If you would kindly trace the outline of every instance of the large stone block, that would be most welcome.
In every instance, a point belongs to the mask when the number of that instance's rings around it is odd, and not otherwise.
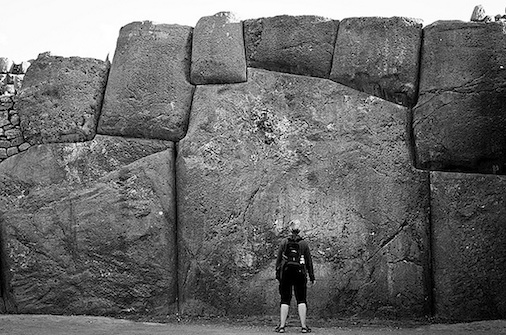
[[[460,320],[506,319],[506,178],[502,176],[437,172],[431,172],[432,201],[431,205],[433,232],[433,253],[436,313],[439,317]]]
[[[422,39],[422,25],[421,20],[399,17],[386,18],[378,17],[362,17],[358,18],[347,18],[340,22],[335,48],[333,63],[330,79],[365,92],[404,106],[413,106],[416,102],[418,89],[419,62]]]
[[[479,23],[466,23],[458,21],[440,21],[425,28],[421,65],[420,94],[417,106],[413,109],[413,128],[416,150],[416,166],[423,169],[470,172],[491,173],[506,173],[506,47],[505,22]]]
[[[18,313],[94,314],[166,314],[170,305],[176,302],[176,265],[174,175],[173,171],[174,147],[172,142],[127,139],[99,136],[94,140],[87,143],[38,145],[0,163],[0,221],[3,231],[3,242],[7,257],[9,280],[8,285]]]
[[[65,58],[44,53],[39,56],[28,69],[23,81],[23,87],[16,97],[16,107],[21,118],[21,125],[25,139],[32,144],[49,143],[76,142],[90,140],[95,136],[97,123],[103,99],[109,67],[107,62],[89,58],[81,58],[75,57]]]
[[[318,284],[308,292],[312,315],[335,316],[351,313],[403,314],[422,315],[425,311],[428,294],[425,280],[428,276],[428,173],[413,170],[408,152],[406,130],[407,109],[328,80],[249,69],[247,84],[197,86],[187,136],[179,143],[176,165],[177,177],[180,277],[183,313],[276,314],[279,303],[274,267],[278,244],[285,233],[289,219],[299,219],[303,224],[303,233],[311,244]]]
[[[235,18],[233,14],[228,12],[221,12],[211,16],[207,16],[200,19],[196,24],[193,35],[191,73],[191,83],[196,84],[233,83],[246,81],[246,60],[243,33],[243,25],[241,21]]]
[[[191,103],[193,88],[189,81],[191,56],[192,28],[185,26],[162,24],[155,24],[149,21],[131,23],[121,28],[106,90],[101,117],[99,121],[98,132],[104,134],[178,141],[185,135]]]
[[[247,20],[243,22],[247,62],[248,66],[258,68],[288,73],[325,78],[329,77],[339,21],[315,16],[290,16],[285,15],[273,17]]]

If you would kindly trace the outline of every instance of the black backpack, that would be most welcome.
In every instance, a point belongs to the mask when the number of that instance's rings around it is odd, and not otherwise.
[[[291,239],[288,239],[288,241],[286,245],[284,255],[286,258],[286,267],[297,267],[297,268],[301,267],[301,261],[300,263],[301,254],[299,242]]]

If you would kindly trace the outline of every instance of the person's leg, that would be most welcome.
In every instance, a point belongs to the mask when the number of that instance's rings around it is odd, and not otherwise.
[[[278,327],[276,327],[276,332],[284,332],[284,327],[285,327],[289,311],[289,307],[292,296],[292,284],[289,276],[285,274],[280,282],[279,289],[280,294],[281,298],[280,311],[280,323]]]
[[[307,298],[307,279],[302,272],[298,277],[297,281],[294,288],[296,300],[297,300],[298,310],[299,317],[302,329],[309,330],[306,323],[307,307],[306,296]]]
[[[280,313],[280,327],[285,327],[289,311],[289,305],[285,304],[281,304]]]
[[[306,321],[307,307],[306,303],[302,303],[298,304],[298,312],[300,320],[301,326],[303,328],[307,328]]]

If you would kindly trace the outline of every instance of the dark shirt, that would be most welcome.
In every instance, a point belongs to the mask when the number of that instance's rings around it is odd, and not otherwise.
[[[313,266],[312,259],[309,247],[307,242],[303,238],[298,235],[293,235],[284,239],[280,246],[278,250],[276,265],[276,272],[280,271],[284,251],[289,239],[296,240],[299,244],[301,255],[304,255],[305,264],[304,271],[309,277],[310,281],[312,282],[315,280]]]

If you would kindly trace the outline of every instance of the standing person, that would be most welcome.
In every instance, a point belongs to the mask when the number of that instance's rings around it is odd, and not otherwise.
[[[291,301],[293,288],[298,307],[298,312],[300,320],[302,333],[308,333],[312,330],[306,325],[307,302],[306,298],[307,294],[307,276],[313,286],[315,281],[312,260],[309,247],[306,241],[299,235],[300,231],[300,224],[298,220],[290,221],[291,236],[283,240],[278,251],[276,265],[276,278],[279,282],[279,291],[281,296],[280,319],[280,324],[274,330],[279,333],[284,333],[289,310],[289,306]]]

